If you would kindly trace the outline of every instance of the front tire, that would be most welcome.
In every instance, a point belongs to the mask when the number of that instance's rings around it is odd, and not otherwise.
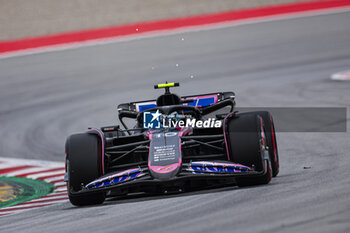
[[[228,126],[228,139],[230,154],[230,160],[233,162],[248,166],[254,168],[254,170],[261,172],[265,172],[264,175],[251,177],[236,177],[236,184],[240,187],[265,184],[269,183],[272,177],[272,174],[270,165],[269,158],[265,159],[265,147],[266,139],[263,120],[259,115],[253,113],[249,114],[238,114],[229,119]]]
[[[266,143],[270,157],[271,161],[272,176],[275,177],[278,175],[279,171],[279,158],[278,154],[277,141],[276,137],[274,124],[272,116],[269,112],[265,111],[255,111],[257,112],[242,113],[242,115],[247,114],[253,114],[261,116],[264,122],[265,129],[266,135]]]
[[[67,139],[66,144],[66,163],[68,174],[68,194],[70,202],[74,205],[79,206],[91,205],[98,204],[102,204],[105,199],[105,195],[103,192],[99,193],[87,194],[76,194],[76,192],[80,191],[83,186],[96,179],[102,175],[100,163],[101,145],[100,139],[96,135],[87,133],[82,134],[78,134],[72,135]]]

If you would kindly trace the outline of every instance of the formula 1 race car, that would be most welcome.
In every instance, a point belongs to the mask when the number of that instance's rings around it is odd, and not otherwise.
[[[142,192],[147,193],[161,193],[178,192],[219,185],[228,185],[235,184],[240,187],[267,184],[279,171],[279,163],[276,139],[272,117],[268,112],[264,111],[240,113],[234,111],[235,103],[235,94],[231,92],[224,92],[180,97],[170,92],[170,87],[179,86],[178,83],[155,84],[155,88],[165,88],[165,93],[153,100],[125,103],[118,106],[119,119],[124,130],[118,125],[99,128],[91,128],[85,133],[70,135],[66,141],[66,168],[65,181],[67,182],[69,198],[73,205],[79,206],[103,203],[106,197]],[[126,121],[132,122],[131,128]]]

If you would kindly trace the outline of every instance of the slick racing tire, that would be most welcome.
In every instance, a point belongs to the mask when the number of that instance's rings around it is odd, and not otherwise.
[[[83,186],[96,179],[102,175],[100,164],[101,143],[99,138],[93,134],[84,133],[82,134],[78,134],[72,135],[67,139],[66,144],[66,165],[68,173],[68,193],[70,202],[74,205],[79,206],[99,204],[103,203],[105,199],[105,195],[103,192],[99,193],[87,194],[79,194],[73,193],[80,191]]]
[[[267,153],[264,148],[266,147],[266,139],[263,120],[258,114],[253,113],[251,114],[238,114],[228,121],[228,135],[230,152],[230,160],[233,162],[245,165],[254,168],[255,171],[262,172],[262,175],[246,177],[244,175],[236,178],[236,184],[240,187],[258,185],[266,184],[270,182],[272,175],[269,159],[267,161],[265,157]]]
[[[276,137],[274,124],[272,116],[269,112],[265,111],[255,111],[257,112],[241,113],[241,115],[248,114],[253,114],[261,116],[263,120],[265,128],[267,149],[268,149],[271,161],[272,173],[272,177],[276,177],[279,172],[279,158],[278,154],[277,141]]]

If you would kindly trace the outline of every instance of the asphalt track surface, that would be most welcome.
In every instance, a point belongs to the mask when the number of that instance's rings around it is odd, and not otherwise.
[[[100,126],[113,124],[116,120],[116,104],[125,101],[154,98],[163,91],[152,89],[153,84],[167,80],[180,82],[182,87],[175,89],[179,95],[232,90],[236,91],[238,106],[301,107],[315,106],[322,107],[350,107],[350,83],[331,81],[328,77],[333,73],[350,68],[350,12],[268,22],[204,31],[186,33],[34,55],[4,59],[0,60],[1,81],[0,92],[0,156],[63,161],[64,141],[67,134],[83,131],[89,126]],[[350,137],[348,133],[278,133],[281,170],[279,176],[266,186],[239,189],[231,187],[173,195],[153,196],[140,195],[107,201],[101,206],[78,208],[72,206],[70,202],[0,218],[0,232],[193,232],[350,232],[350,226]]]

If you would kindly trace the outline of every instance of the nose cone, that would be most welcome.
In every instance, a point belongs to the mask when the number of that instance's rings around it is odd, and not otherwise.
[[[168,180],[175,176],[180,172],[182,163],[181,142],[179,137],[178,132],[156,132],[158,133],[153,133],[149,151],[148,164],[149,171],[152,177],[156,179],[163,180]]]

